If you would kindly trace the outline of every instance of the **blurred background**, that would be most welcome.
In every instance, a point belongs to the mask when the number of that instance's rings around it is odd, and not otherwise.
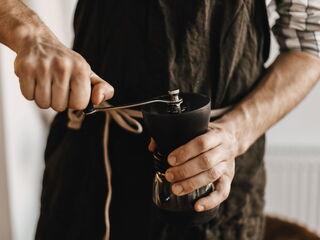
[[[49,111],[41,111],[32,103],[25,100],[20,93],[18,81],[13,72],[13,62],[16,55],[5,47],[0,45],[0,240],[30,240],[34,238],[35,228],[39,212],[40,193],[43,168],[43,155],[48,128],[48,121],[54,114]],[[266,193],[266,213],[280,217],[299,223],[320,234],[320,111],[319,107],[320,99],[320,83],[299,107],[268,132],[268,139],[266,161],[268,182]],[[30,0],[25,2],[40,15],[43,20],[66,46],[71,46],[73,37],[72,22],[75,0],[60,0],[50,1]],[[272,47],[272,53],[268,64],[272,63],[278,52],[276,43],[273,38]],[[270,18],[271,24],[276,16],[271,11]]]

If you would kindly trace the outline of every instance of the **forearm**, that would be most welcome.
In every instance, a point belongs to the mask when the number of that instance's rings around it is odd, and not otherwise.
[[[317,82],[320,77],[320,59],[310,54],[301,52],[291,52],[281,54],[269,69],[268,73],[254,91],[241,102],[231,111],[214,124],[231,130],[236,137],[239,144],[238,148],[240,154],[244,153],[254,142],[258,138],[288,113],[303,100]]]
[[[16,52],[22,49],[22,47],[33,42],[42,42],[55,43],[59,42],[57,38],[54,35],[40,19],[36,14],[19,0],[0,0],[0,42],[4,44]]]

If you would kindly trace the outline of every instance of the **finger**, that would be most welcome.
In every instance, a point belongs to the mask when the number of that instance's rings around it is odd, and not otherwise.
[[[60,112],[64,111],[68,106],[69,92],[69,86],[71,74],[71,70],[67,70],[61,74],[55,74],[54,79],[52,85],[52,94],[51,105],[54,110]]]
[[[155,152],[156,150],[156,144],[153,138],[152,139],[151,137],[150,142],[148,146],[148,150],[151,152]]]
[[[97,105],[103,102],[104,101],[112,98],[114,94],[114,89],[111,85],[101,78],[96,74],[92,72],[91,77],[91,83],[93,86],[91,100],[93,104]]]
[[[38,71],[36,76],[35,97],[35,101],[40,108],[46,109],[50,107],[51,103],[51,87],[52,81],[50,72],[48,62],[46,63],[42,63],[42,67],[39,63],[39,66]]]
[[[223,175],[218,181],[215,185],[215,191],[209,194],[209,196],[199,199],[195,204],[195,210],[199,212],[208,210],[212,209],[216,207],[228,198],[230,192],[231,186],[231,180],[228,176]]]
[[[217,166],[199,174],[188,179],[174,184],[172,186],[172,192],[177,195],[179,196],[183,195],[188,194],[200,188],[216,181],[221,178],[221,177],[227,170],[227,166],[226,162],[224,162],[217,165]]]
[[[16,58],[14,64],[14,68],[16,76],[19,78],[20,89],[24,97],[29,100],[34,100],[35,90],[35,84],[36,86],[35,79],[35,70],[34,63],[30,61],[28,61],[22,62],[20,58]]]
[[[220,135],[215,131],[210,131],[194,139],[170,153],[168,159],[169,164],[173,166],[179,165],[189,160],[190,159],[195,157],[209,150],[218,146],[221,142],[222,141]]]
[[[172,168],[168,169],[165,175],[167,180],[170,182],[175,182],[183,180],[189,178],[214,167],[219,163],[226,160],[225,154],[225,150],[224,152],[221,147],[217,147],[215,148],[210,150],[182,164]]]
[[[86,71],[76,71],[78,72],[74,72],[71,76],[70,85],[69,104],[69,108],[77,110],[81,110],[85,109],[89,102],[91,93],[91,86],[90,81],[89,74],[86,73]]]
[[[35,90],[35,80],[33,76],[31,75],[27,75],[20,78],[19,77],[20,88],[21,92],[26,99],[29,100],[34,100]]]

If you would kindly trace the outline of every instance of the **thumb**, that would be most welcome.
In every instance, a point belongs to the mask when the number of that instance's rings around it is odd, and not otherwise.
[[[90,78],[92,87],[91,100],[94,105],[98,105],[104,101],[112,98],[114,94],[114,88],[108,83],[93,72],[92,71]]]

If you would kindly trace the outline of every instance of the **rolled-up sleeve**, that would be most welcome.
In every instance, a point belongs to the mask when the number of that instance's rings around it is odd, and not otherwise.
[[[320,57],[320,0],[275,0],[277,12],[278,12],[279,16],[273,28],[273,31],[279,43],[281,52],[282,51],[299,50],[309,52],[316,55]]]

